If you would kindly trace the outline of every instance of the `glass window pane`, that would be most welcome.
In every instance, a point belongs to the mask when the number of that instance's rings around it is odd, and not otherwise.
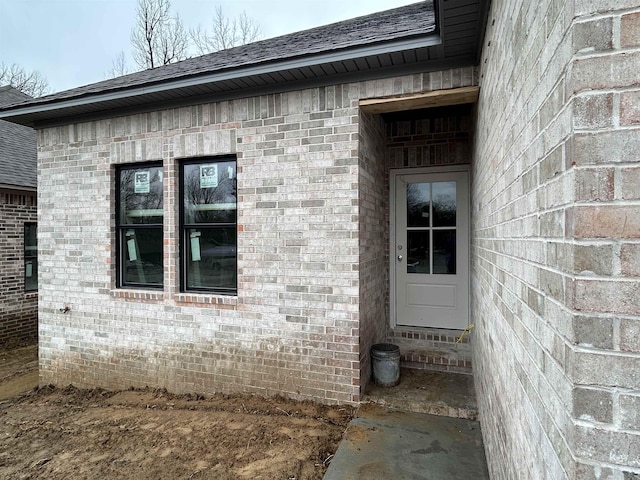
[[[37,254],[37,225],[32,223],[24,225],[24,267],[25,291],[34,291],[38,289],[37,274],[38,269]]]
[[[236,227],[185,229],[185,247],[187,271],[187,289],[228,289],[235,290],[237,286],[236,249]]]
[[[163,175],[161,166],[153,167],[142,167],[124,168],[119,171],[120,179],[120,225],[146,224],[161,224],[163,220]]]
[[[122,230],[122,250],[121,255],[123,258],[123,282],[126,284],[141,284],[162,286],[163,282],[163,236],[162,227],[127,229]]]
[[[38,289],[38,266],[37,259],[33,259],[25,260],[25,291],[34,291]]]
[[[25,236],[24,240],[25,250],[28,256],[37,255],[37,229],[36,224],[25,224],[24,226]]]
[[[236,184],[236,166],[234,161],[225,162],[188,164],[184,165],[183,189],[184,201],[184,224],[217,223],[236,223],[236,203],[237,199]]]
[[[430,210],[430,183],[416,183],[407,185],[407,225],[410,227],[426,227],[430,226],[429,220]]]
[[[433,274],[456,274],[456,231],[452,229],[450,230],[433,230],[433,237],[434,249],[433,254]]]
[[[436,182],[432,184],[433,217],[433,227],[456,226],[456,182]]]
[[[430,274],[430,246],[429,231],[409,231],[407,234],[408,247],[407,268],[407,273],[413,273]]]

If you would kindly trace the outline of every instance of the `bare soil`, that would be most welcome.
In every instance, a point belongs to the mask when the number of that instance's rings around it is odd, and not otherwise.
[[[45,386],[0,402],[0,479],[161,479],[208,479],[321,480],[355,409],[348,406],[334,407],[279,398],[268,399],[249,395],[203,397],[194,395],[174,395],[162,390],[134,390],[113,392],[97,389],[85,390],[68,387],[63,389]],[[0,351],[0,396],[11,382],[37,371],[28,363],[16,361],[20,354]],[[22,357],[33,358],[33,349],[30,356],[22,352]]]
[[[0,347],[0,402],[32,389],[38,385],[38,366],[37,345],[33,344],[29,345],[18,345],[13,348],[6,346]]]

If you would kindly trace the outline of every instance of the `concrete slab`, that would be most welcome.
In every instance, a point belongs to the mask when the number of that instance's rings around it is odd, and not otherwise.
[[[430,415],[422,413],[391,411],[372,404],[365,404],[360,409],[357,417],[351,422],[323,480],[442,480],[469,479],[480,480],[489,479],[479,423],[471,420]]]
[[[409,411],[413,412],[476,420],[478,412],[472,375],[439,372],[427,370],[401,368],[399,384],[391,388],[382,387],[371,383],[368,387],[363,399],[366,402],[375,403],[391,410]]]

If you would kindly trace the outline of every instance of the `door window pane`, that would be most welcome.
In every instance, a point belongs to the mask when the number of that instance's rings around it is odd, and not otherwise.
[[[414,183],[407,185],[407,225],[410,227],[426,227],[430,226],[430,201],[431,183]]]
[[[434,248],[433,253],[433,274],[456,274],[456,231],[452,229],[447,230],[433,230],[433,237]]]
[[[456,227],[456,182],[434,182],[432,186],[433,220],[433,227]]]
[[[422,230],[423,231],[411,231],[407,232],[408,249],[407,266],[407,273],[413,273],[430,274],[430,232]]]
[[[456,274],[456,181],[449,182],[436,182],[414,183],[407,185],[407,236],[408,248],[407,273],[438,274]]]
[[[193,288],[198,289],[207,288],[224,289],[235,288],[237,271],[236,264],[236,227],[230,228],[209,228],[187,229],[186,253],[187,257],[187,288]]]
[[[146,285],[161,286],[163,282],[163,253],[162,228],[153,228],[124,229],[122,232],[122,245],[121,250],[124,256],[124,273],[123,277],[124,284],[139,284]]]

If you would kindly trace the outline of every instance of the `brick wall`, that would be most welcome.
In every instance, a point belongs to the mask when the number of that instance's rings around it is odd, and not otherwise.
[[[386,122],[386,137],[387,159],[389,168],[400,168],[468,164],[472,161],[470,149],[474,126],[472,105],[465,105],[427,109],[416,112],[405,112],[390,116]],[[470,69],[468,82],[473,85],[476,81],[474,71]]]
[[[377,115],[360,114],[360,134],[359,149],[360,159],[358,212],[360,221],[360,312],[360,382],[364,389],[372,374],[370,356],[371,346],[385,341],[388,322],[386,307],[389,294],[388,275],[388,257],[384,253],[388,248],[388,243],[384,241],[387,236],[388,226],[385,216],[385,208],[388,204],[388,194],[385,196],[385,180],[387,173],[385,166],[385,144],[384,123],[381,116]]]
[[[266,395],[280,394],[332,403],[359,400],[357,315],[358,295],[357,183],[357,109],[350,102],[359,89],[343,87],[310,90],[154,112],[38,131],[42,206],[41,335],[41,375],[44,382],[118,388],[149,385],[164,386],[173,391],[212,392],[254,392]],[[178,212],[176,195],[178,159],[221,154],[237,154],[238,208],[238,296],[225,296],[179,293],[178,278]],[[161,159],[164,167],[165,286],[162,292],[115,289],[114,216],[114,165]],[[67,304],[69,313],[59,312]]]
[[[37,310],[38,296],[37,292],[25,292],[24,277],[25,273],[24,258],[24,223],[37,222],[36,201],[36,194],[28,192],[0,191],[0,345],[16,339],[21,340],[35,340],[37,336]]]
[[[566,280],[566,302],[572,310],[571,323],[568,333],[567,372],[573,383],[574,455],[577,459],[576,476],[585,479],[608,478],[640,479],[640,335],[640,289],[638,248],[640,240],[640,118],[638,114],[640,103],[640,6],[636,1],[576,1],[573,28],[573,56],[567,88],[573,110],[573,134],[570,157],[574,178],[574,203],[566,213],[566,237],[574,239],[564,256],[570,278]]]
[[[565,211],[571,207],[573,199],[573,175],[567,161],[572,125],[571,110],[565,97],[569,63],[572,55],[571,42],[572,17],[569,6],[561,2],[494,1],[490,13],[483,52],[472,182],[472,317],[476,326],[472,340],[474,347],[474,372],[487,457],[492,478],[501,479],[567,478],[571,476],[572,387],[564,357],[568,344],[565,331],[571,317],[564,296],[568,284],[553,256],[565,244]]]
[[[472,313],[476,326],[474,334],[474,367],[485,443],[492,479],[532,478],[629,479],[639,475],[640,430],[636,421],[638,380],[639,352],[631,339],[638,323],[638,279],[630,254],[640,234],[634,219],[639,217],[634,176],[639,134],[629,102],[638,88],[638,44],[633,39],[637,9],[628,2],[588,1],[552,2],[493,1],[482,59],[482,75],[473,168],[472,253]]]
[[[177,392],[252,392],[267,395],[278,394],[330,403],[359,401],[363,382],[368,381],[368,344],[378,341],[386,316],[375,310],[387,300],[384,258],[388,247],[380,233],[385,226],[381,174],[385,169],[380,118],[361,119],[358,99],[473,84],[473,68],[448,71],[309,89],[48,128],[38,131],[41,214],[40,363],[42,382],[113,388],[144,385],[161,386]],[[237,155],[238,209],[238,296],[187,294],[179,292],[177,180],[179,159],[222,154]],[[164,167],[164,245],[165,268],[163,292],[115,289],[115,256],[114,165],[161,160]],[[373,141],[365,150],[360,143]]]

